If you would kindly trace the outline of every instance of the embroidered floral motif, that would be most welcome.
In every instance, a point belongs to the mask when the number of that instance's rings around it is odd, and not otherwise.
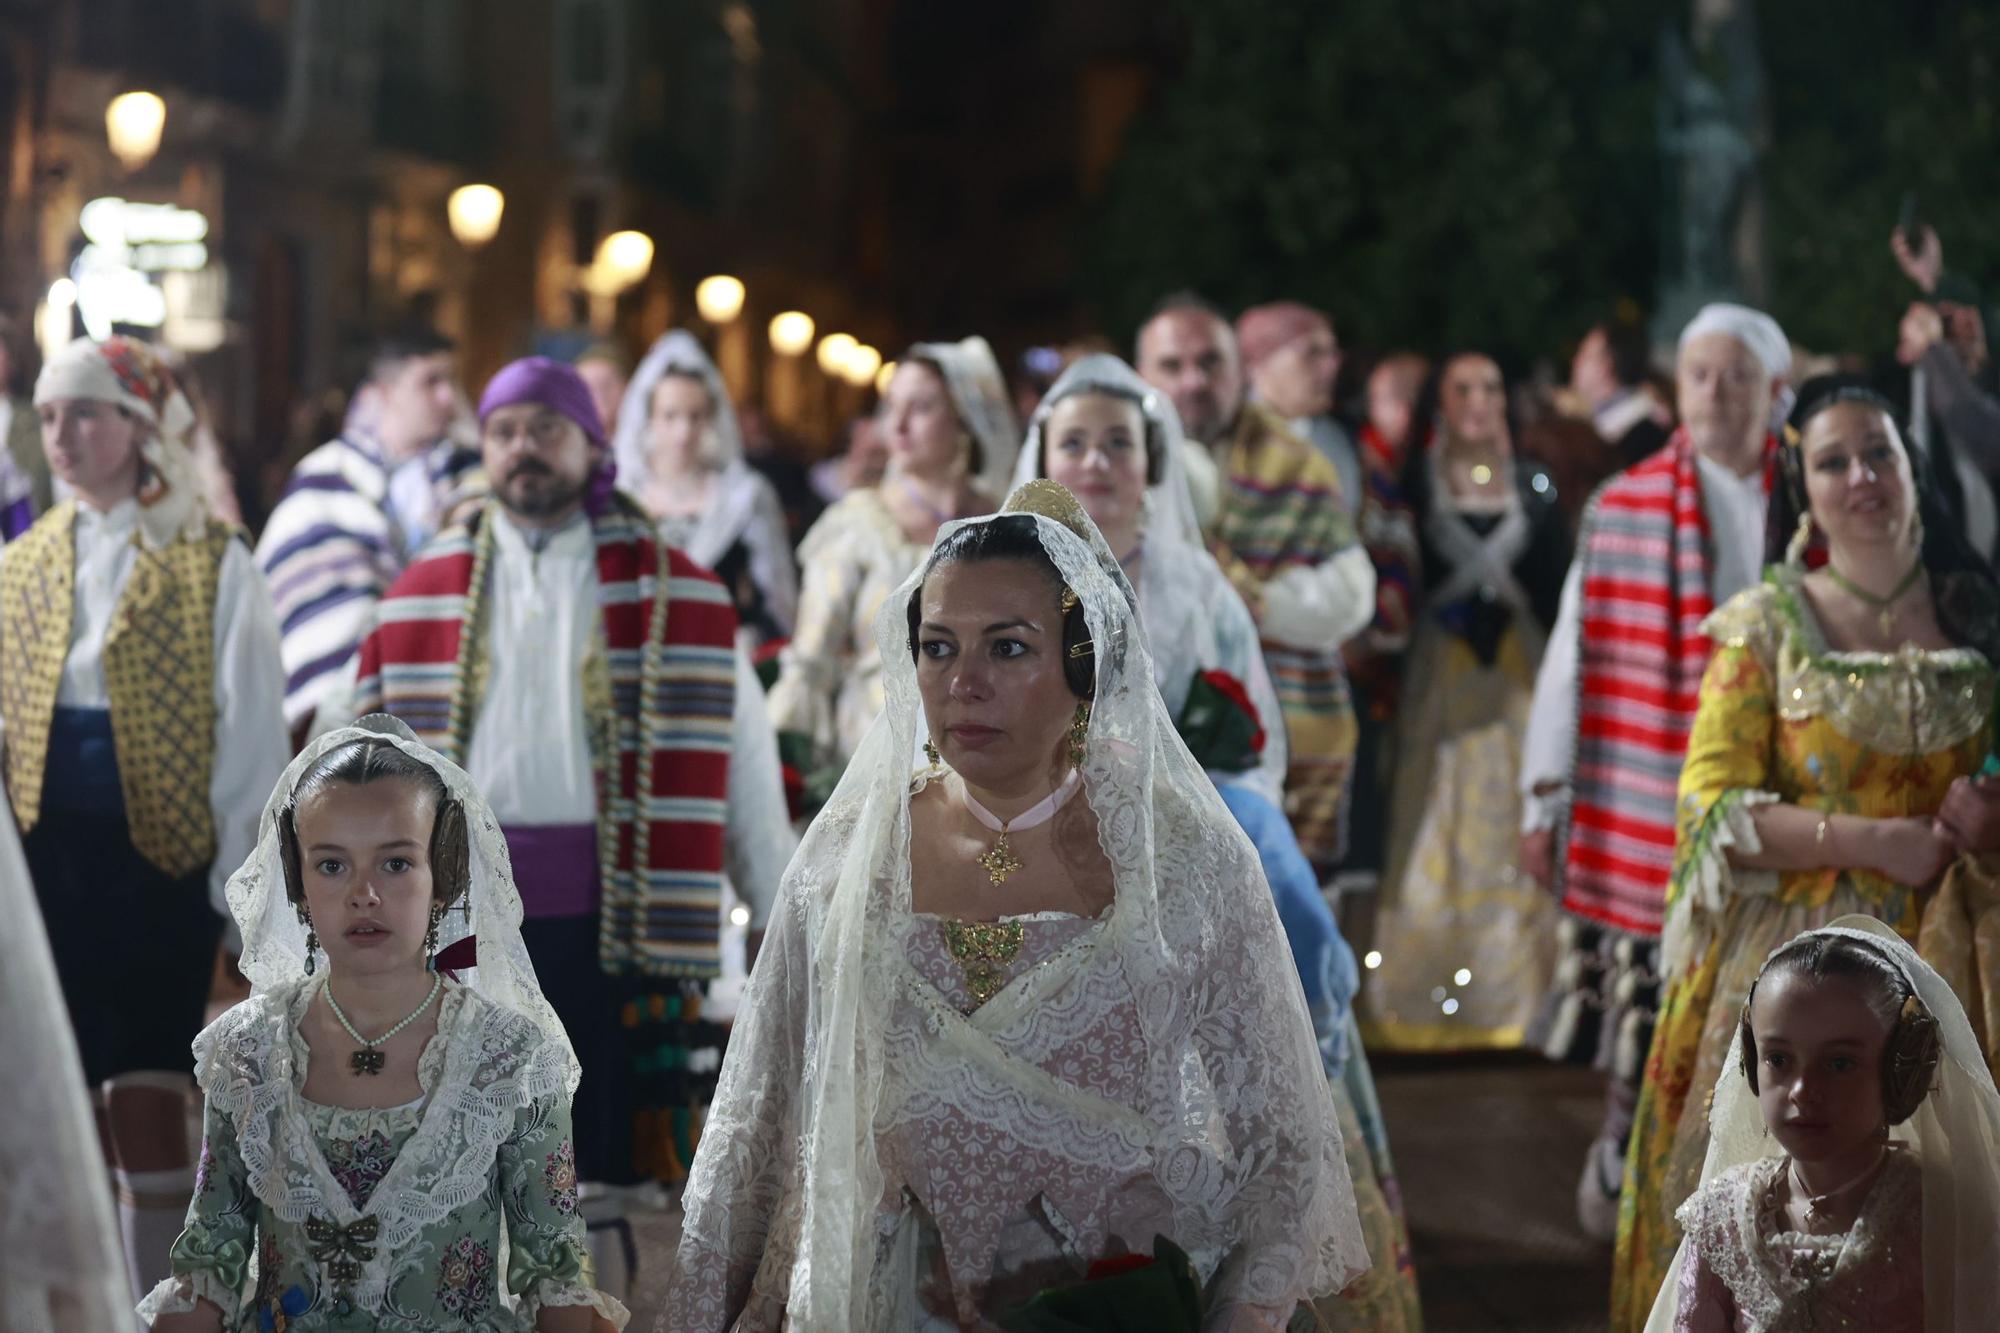
[[[392,1166],[395,1155],[395,1144],[388,1134],[376,1129],[352,1139],[330,1141],[325,1146],[325,1155],[330,1172],[357,1208],[364,1208],[373,1191]]]
[[[574,1214],[578,1203],[578,1189],[573,1144],[566,1139],[557,1149],[545,1157],[544,1178],[548,1191],[548,1204],[564,1216]]]
[[[494,1286],[492,1257],[488,1248],[469,1236],[459,1238],[446,1248],[441,1258],[437,1291],[439,1304],[445,1311],[461,1318],[470,1319],[485,1314]]]

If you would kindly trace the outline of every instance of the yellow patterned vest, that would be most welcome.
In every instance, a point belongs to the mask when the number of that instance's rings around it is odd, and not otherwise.
[[[229,525],[211,520],[200,540],[179,540],[158,551],[140,547],[109,629],[103,655],[114,745],[132,844],[154,867],[177,879],[210,864],[217,848],[209,795],[215,740],[213,623],[221,562],[235,532]],[[0,557],[0,712],[5,718],[7,787],[17,822],[25,835],[40,818],[52,718],[73,624],[75,503],[66,501],[52,509]]]

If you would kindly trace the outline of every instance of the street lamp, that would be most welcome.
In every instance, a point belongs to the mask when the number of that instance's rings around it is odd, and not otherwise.
[[[848,359],[859,344],[852,335],[836,332],[825,336],[819,343],[816,356],[820,369],[829,376],[842,376]]]
[[[499,229],[504,209],[504,195],[496,187],[484,184],[468,184],[454,190],[447,200],[447,212],[450,228],[455,238],[468,249],[477,249],[491,240]]]
[[[713,325],[723,325],[735,320],[743,309],[746,293],[744,284],[737,278],[727,275],[714,275],[704,279],[698,284],[695,294],[697,308],[703,319]]]
[[[816,326],[811,317],[803,312],[794,310],[780,313],[770,321],[768,332],[770,344],[774,352],[787,357],[802,355],[812,344]]]
[[[633,230],[622,230],[607,235],[599,245],[592,268],[601,289],[613,295],[642,281],[649,272],[656,248],[651,238],[644,233]]]
[[[106,108],[106,130],[110,148],[129,172],[143,167],[157,152],[162,139],[166,114],[165,104],[158,95],[145,91],[129,91],[113,98]]]
[[[884,394],[899,365],[898,361],[890,360],[882,363],[876,373],[874,381],[875,388],[878,395]]]
[[[850,385],[857,388],[865,388],[873,382],[882,364],[880,351],[868,344],[858,344],[848,355],[842,371],[843,376]]]

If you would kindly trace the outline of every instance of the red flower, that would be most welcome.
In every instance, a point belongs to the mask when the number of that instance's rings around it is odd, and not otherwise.
[[[1218,670],[1205,670],[1199,673],[1202,679],[1238,707],[1257,729],[1249,743],[1252,752],[1261,754],[1266,744],[1266,735],[1261,723],[1261,717],[1244,684],[1228,673]]]
[[[1156,1261],[1154,1256],[1133,1253],[1098,1260],[1090,1265],[1086,1277],[1086,1281],[1095,1281],[1118,1276],[1122,1274],[1152,1266]]]

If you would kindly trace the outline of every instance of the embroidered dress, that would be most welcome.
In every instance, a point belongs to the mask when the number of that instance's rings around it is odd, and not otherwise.
[[[1807,1333],[1811,1330],[1849,1328],[1878,1333],[1923,1333],[1922,1170],[1909,1152],[1892,1152],[1863,1201],[1853,1226],[1843,1234],[1819,1235],[1790,1231],[1782,1204],[1789,1159],[1780,1155],[1730,1169],[1692,1196],[1677,1214],[1690,1240],[1678,1270],[1679,1304],[1674,1333]]]
[[[886,596],[914,570],[929,548],[906,538],[874,487],[852,492],[834,504],[815,523],[800,545],[799,560],[803,575],[796,628],[781,658],[780,675],[769,693],[768,710],[777,732],[800,735],[810,741],[813,765],[843,769],[885,702],[881,662],[871,628]]]
[[[1833,652],[1803,598],[1796,570],[1774,566],[1763,585],[1740,593],[1703,625],[1718,646],[1707,675],[1680,785],[1678,838],[1662,948],[1666,986],[1645,1074],[1620,1203],[1613,1329],[1641,1328],[1679,1240],[1673,1213],[1694,1188],[1708,1143],[1708,1126],[1689,1092],[1715,1084],[1752,980],[1771,950],[1798,934],[1849,912],[1874,917],[1913,941],[1919,930],[1920,895],[1870,870],[1815,869],[1772,873],[1731,868],[1727,849],[1759,847],[1750,813],[1760,804],[1789,803],[1828,813],[1882,817],[1932,814],[1955,778],[1976,771],[1990,746],[1989,721],[1995,683],[1994,667],[1974,649]]]
[[[224,1329],[256,1329],[263,1314],[287,1308],[291,1330],[529,1330],[543,1307],[589,1305],[622,1327],[623,1310],[588,1286],[562,1065],[531,1023],[448,981],[439,1002],[438,1030],[419,1059],[420,1102],[382,1110],[346,1110],[309,1103],[302,1097],[310,1056],[298,1026],[325,983],[323,977],[246,1001],[219,1019],[198,1041],[199,1078],[208,1100],[195,1195],[173,1255],[174,1274],[141,1305],[142,1319],[192,1308],[196,1297],[221,1307]]]
[[[1405,699],[1397,736],[1388,861],[1375,933],[1382,964],[1368,976],[1366,1034],[1371,1045],[1414,1050],[1501,1048],[1521,1045],[1554,969],[1556,911],[1547,894],[1516,867],[1512,853],[1520,818],[1516,781],[1536,670],[1567,562],[1568,546],[1558,507],[1524,474],[1499,513],[1464,512],[1451,498],[1432,458],[1420,493],[1428,589],[1407,672],[1423,691]]]

